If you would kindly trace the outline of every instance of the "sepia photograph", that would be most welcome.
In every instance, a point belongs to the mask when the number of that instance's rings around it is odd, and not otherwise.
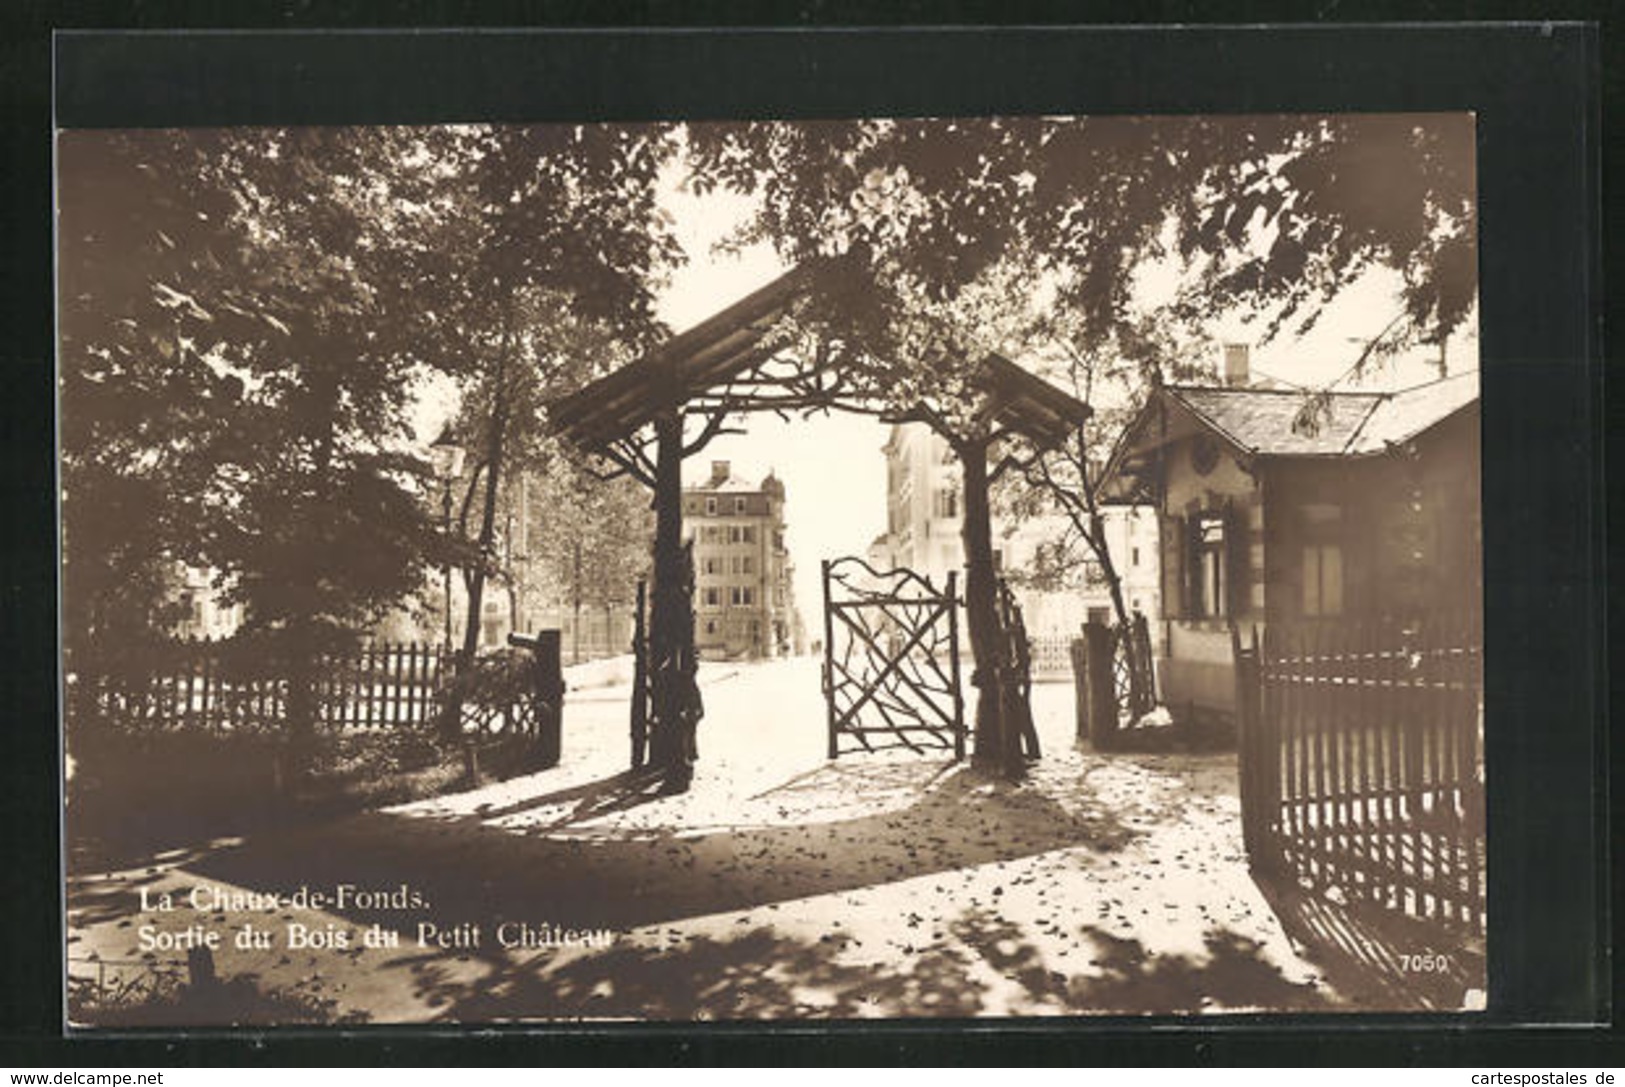
[[[1491,997],[1486,819],[1483,554],[1476,115],[1458,111],[1025,115],[57,129],[55,139],[66,1025],[75,1029],[621,1022],[1227,1018],[1279,1013],[1483,1013]]]

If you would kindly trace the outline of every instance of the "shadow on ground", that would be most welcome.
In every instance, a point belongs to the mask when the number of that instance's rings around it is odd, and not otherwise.
[[[448,1022],[493,1021],[516,1018],[632,1018],[664,1020],[797,1018],[968,1017],[987,1012],[992,985],[1018,988],[1018,1006],[1034,1014],[1178,1014],[1231,1010],[1308,1011],[1330,1007],[1312,985],[1292,982],[1261,956],[1258,943],[1219,928],[1208,935],[1206,957],[1151,956],[1137,940],[1116,938],[1090,925],[1076,931],[1095,952],[1087,967],[1070,974],[1049,960],[1016,924],[984,910],[966,910],[950,926],[960,943],[926,947],[879,963],[843,957],[849,938],[831,935],[814,943],[757,926],[726,940],[701,935],[666,948],[627,945],[554,965],[546,954],[523,962],[502,961],[476,981],[460,980],[440,956],[398,964],[411,973],[414,990]],[[1008,1011],[1008,992],[993,1010]]]
[[[1486,984],[1485,961],[1481,943],[1445,928],[1371,905],[1340,902],[1281,877],[1255,876],[1255,881],[1290,939],[1321,969],[1335,988],[1359,1006],[1397,1010],[1462,1010],[1468,989],[1483,989]]]
[[[186,866],[189,873],[266,893],[346,884],[383,891],[407,884],[429,903],[420,914],[352,909],[344,915],[414,933],[418,922],[498,924],[507,920],[616,931],[863,887],[1076,846],[1114,852],[1133,835],[1105,810],[1070,811],[1035,790],[990,781],[967,768],[941,769],[919,764],[920,789],[893,810],[824,822],[685,829],[667,825],[582,827],[583,822],[655,801],[647,781],[627,774],[470,815],[371,812],[326,825],[268,834],[210,854]],[[492,826],[492,818],[572,804],[569,813],[523,826]],[[882,788],[897,789],[896,770],[880,770]]]
[[[749,799],[792,815],[768,823],[697,827],[661,822],[657,781],[626,773],[460,814],[428,808],[366,813],[320,826],[298,826],[179,857],[188,875],[266,893],[351,885],[376,892],[408,886],[428,904],[418,911],[356,908],[337,912],[358,923],[377,922],[403,932],[402,949],[378,969],[401,973],[400,986],[448,1022],[492,1022],[515,1019],[630,1018],[664,1020],[901,1016],[964,1017],[987,1013],[1174,1014],[1220,1011],[1307,1011],[1345,1006],[1345,985],[1357,1006],[1427,1007],[1379,967],[1403,937],[1375,936],[1302,893],[1264,888],[1289,934],[1322,965],[1337,995],[1285,976],[1250,937],[1217,925],[1206,930],[1202,954],[1152,954],[1144,944],[1090,925],[1038,932],[975,903],[943,916],[952,939],[922,939],[920,946],[863,948],[837,928],[814,940],[772,925],[757,908],[1072,848],[1115,853],[1137,837],[1080,782],[1059,796],[986,778],[963,766],[876,763],[825,766]],[[503,951],[489,935],[504,921],[641,934],[586,953]],[[888,810],[825,821],[798,821],[793,813],[828,792],[832,774],[855,796],[888,795]],[[90,883],[70,890],[70,905],[104,921],[134,909],[134,886],[97,890]],[[479,947],[413,951],[419,923],[480,925],[486,935]],[[734,932],[658,930],[685,919],[741,912]]]

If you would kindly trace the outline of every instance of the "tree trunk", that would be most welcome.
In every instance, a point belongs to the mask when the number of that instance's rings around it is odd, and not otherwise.
[[[686,791],[691,781],[697,750],[695,731],[703,710],[697,684],[693,631],[691,551],[682,543],[681,474],[682,452],[682,415],[673,408],[657,419],[657,457],[654,496],[656,523],[653,563],[654,577],[650,624],[650,672],[652,715],[650,745],[651,762],[662,774],[666,791]]]
[[[964,495],[962,541],[965,554],[967,623],[974,663],[972,683],[977,689],[972,764],[1019,777],[1024,768],[1016,722],[1008,719],[1003,706],[1007,677],[1003,648],[1004,634],[998,613],[996,578],[993,556],[986,439],[961,443],[956,447],[961,460]]]
[[[582,585],[582,545],[579,536],[573,541],[572,592],[573,617],[572,632],[572,663],[580,664],[581,658]]]
[[[319,655],[317,643],[322,632],[316,619],[321,610],[317,585],[318,571],[313,563],[304,572],[308,576],[302,596],[313,612],[291,616],[284,632],[286,640],[282,670],[287,685],[286,712],[287,748],[284,780],[291,790],[306,782],[314,769],[318,710],[315,686]],[[312,451],[312,490],[317,509],[331,499],[336,440],[337,376],[329,372],[318,372],[312,383],[311,435],[315,441]]]
[[[468,595],[463,643],[456,662],[458,672],[442,723],[443,734],[448,740],[461,737],[461,696],[459,686],[473,667],[482,630],[483,595],[486,579],[486,566],[493,544],[507,417],[506,398],[502,395],[511,336],[505,329],[492,387],[493,392],[487,439],[485,491],[474,567],[464,576]]]
[[[1091,547],[1101,567],[1102,575],[1106,582],[1110,598],[1120,627],[1128,628],[1129,618],[1122,592],[1121,577],[1116,570],[1106,539],[1104,520],[1092,495],[1088,499],[1089,505],[1088,536]]]

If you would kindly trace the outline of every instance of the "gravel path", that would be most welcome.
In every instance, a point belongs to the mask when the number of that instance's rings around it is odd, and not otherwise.
[[[326,1017],[375,1022],[604,1018],[658,1019],[1165,1014],[1349,1008],[1373,996],[1335,986],[1296,950],[1244,867],[1232,755],[1099,756],[1071,748],[1071,688],[1040,684],[1033,699],[1046,754],[1021,785],[988,780],[966,766],[905,752],[824,758],[824,712],[813,660],[705,667],[700,767],[690,793],[662,798],[626,779],[625,688],[575,691],[567,707],[564,763],[552,771],[316,827],[178,850],[134,871],[84,874],[70,883],[70,973],[106,978],[185,960],[186,931],[217,932],[216,969],[222,979],[249,977],[260,990],[301,993]],[[269,934],[272,947],[237,947],[245,925]],[[344,947],[289,946],[296,925],[308,941],[329,934]]]

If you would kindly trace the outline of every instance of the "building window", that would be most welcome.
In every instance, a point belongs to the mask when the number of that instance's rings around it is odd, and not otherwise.
[[[705,623],[705,633],[708,635],[715,635],[716,631],[716,621],[708,619]]]
[[[746,499],[741,496],[734,499],[734,510],[735,514],[741,515],[745,513],[746,509]]]
[[[934,495],[934,516],[938,518],[952,519],[959,517],[959,497],[957,489],[953,487],[944,487],[937,489]]]
[[[1329,502],[1303,505],[1299,511],[1303,542],[1301,570],[1302,586],[1302,614],[1307,617],[1329,617],[1344,614],[1344,578],[1341,542],[1341,506]]]
[[[1131,567],[1137,567],[1140,565],[1140,548],[1136,546],[1131,549]]]
[[[719,607],[721,602],[719,589],[716,587],[708,587],[704,589],[704,602],[707,607]]]
[[[730,595],[730,601],[733,606],[740,607],[748,607],[753,605],[753,590],[749,587],[736,586],[731,588]]]
[[[1303,551],[1303,615],[1315,617],[1341,615],[1343,611],[1343,574],[1341,548],[1334,544],[1307,545]]]
[[[1222,617],[1226,612],[1226,553],[1225,520],[1221,513],[1203,513],[1195,518],[1192,539],[1191,593],[1192,613],[1195,617]]]
[[[705,512],[707,516],[715,516],[717,512],[717,501],[715,497],[707,497],[705,501]]]

